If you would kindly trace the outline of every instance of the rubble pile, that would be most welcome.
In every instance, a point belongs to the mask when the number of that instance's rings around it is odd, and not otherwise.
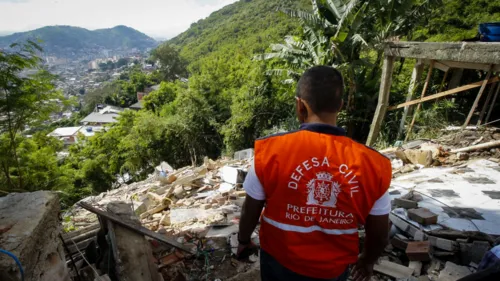
[[[144,181],[122,186],[99,195],[86,198],[81,201],[100,209],[106,209],[109,203],[119,201],[129,203],[143,226],[164,236],[171,237],[181,244],[191,249],[192,255],[154,240],[149,240],[161,271],[165,280],[206,280],[207,274],[213,277],[217,269],[217,278],[228,278],[253,268],[252,264],[241,263],[231,258],[231,251],[228,236],[237,232],[241,208],[246,194],[241,187],[252,159],[222,159],[215,161],[205,157],[204,164],[198,167],[189,166],[174,171],[166,162],[157,167],[158,172]],[[70,229],[86,227],[96,233],[97,216],[76,204],[65,216],[64,227]],[[82,252],[89,243],[82,244]]]
[[[398,147],[394,147],[382,150],[381,152],[392,159],[393,175],[397,176],[423,168],[438,166],[456,166],[461,165],[472,159],[488,159],[494,162],[500,162],[500,130],[493,128],[486,128],[479,130],[474,127],[468,129],[455,132],[456,127],[448,127],[445,131],[450,132],[435,140],[429,140],[421,139],[412,141]]]

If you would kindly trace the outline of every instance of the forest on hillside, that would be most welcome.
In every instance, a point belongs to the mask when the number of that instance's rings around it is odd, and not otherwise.
[[[100,102],[126,107],[135,102],[135,92],[160,82],[160,89],[147,95],[142,111],[124,111],[116,124],[111,125],[107,130],[70,147],[67,158],[58,159],[55,154],[62,149],[62,144],[46,135],[47,130],[39,130],[29,139],[24,133],[25,126],[35,127],[47,120],[49,113],[66,103],[52,103],[56,99],[64,100],[51,83],[55,78],[42,70],[37,76],[20,78],[16,75],[20,70],[41,65],[33,46],[21,46],[17,53],[0,53],[0,88],[6,98],[0,100],[0,113],[9,117],[0,121],[0,180],[2,193],[45,189],[61,191],[64,204],[70,204],[83,197],[116,187],[117,180],[127,173],[132,181],[145,179],[162,160],[176,167],[198,163],[206,156],[214,158],[253,146],[254,139],[273,133],[295,129],[298,125],[294,112],[295,85],[301,74],[312,65],[331,65],[340,69],[346,82],[345,106],[339,117],[339,126],[346,128],[349,136],[361,142],[366,139],[377,102],[384,42],[388,40],[415,41],[459,41],[476,37],[478,23],[500,21],[500,2],[479,0],[409,0],[387,1],[359,0],[303,0],[299,1],[241,0],[214,13],[208,18],[192,24],[188,30],[152,51],[152,60],[161,62],[162,69],[149,75],[134,69],[115,82],[87,95],[87,107],[82,109],[82,115]],[[447,124],[462,121],[474,98],[472,91],[455,102],[444,100],[426,103],[418,115],[415,132],[411,137],[431,137]],[[390,104],[405,100],[414,60],[399,60],[396,64]],[[396,140],[401,112],[394,111],[387,115],[377,147],[392,145]],[[443,73],[436,73],[432,77],[430,88],[434,93],[442,88]],[[464,82],[478,80],[482,72],[469,71],[464,74]]]

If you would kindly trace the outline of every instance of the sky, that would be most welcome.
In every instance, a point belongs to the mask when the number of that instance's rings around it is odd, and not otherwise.
[[[68,25],[81,27],[89,29],[109,28],[119,25],[126,25],[153,37],[167,39],[175,36],[189,28],[190,24],[208,16],[213,12],[237,0],[0,0],[0,35],[13,32],[26,31],[49,25]]]

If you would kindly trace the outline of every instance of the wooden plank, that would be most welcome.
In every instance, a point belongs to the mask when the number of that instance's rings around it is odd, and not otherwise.
[[[174,240],[166,237],[158,233],[152,231],[142,226],[129,224],[130,223],[124,221],[112,214],[108,212],[97,209],[88,204],[84,202],[80,202],[79,205],[83,208],[89,211],[112,221],[122,226],[144,235],[150,237],[191,254],[196,254],[189,248],[188,248]]]
[[[453,150],[450,151],[451,153],[466,152],[489,148],[496,147],[500,146],[500,140],[494,140],[496,141],[492,141],[485,143],[471,146]]]
[[[451,68],[464,69],[470,69],[488,71],[490,68],[490,64],[478,63],[465,62],[449,61],[441,61],[439,62]],[[500,70],[500,65],[494,65],[493,67],[493,71],[495,72]]]
[[[143,234],[130,229],[108,220],[108,234],[110,238],[112,251],[116,263],[115,267],[118,279],[123,281],[127,280],[142,281],[160,281],[160,277],[157,266],[152,261],[153,256],[151,247]],[[117,217],[126,222],[132,225],[140,225],[138,218],[134,213],[130,204],[123,202],[112,202],[106,206],[108,211],[112,213]]]
[[[465,128],[469,123],[480,100],[485,88],[488,83],[490,77],[491,77],[493,65],[492,64],[488,73],[485,78],[476,98],[472,107],[465,122],[462,127],[463,128]]]
[[[482,122],[484,115],[487,109],[491,99],[493,95],[493,93],[496,87],[494,86],[496,86],[494,83],[493,86],[492,84],[488,93],[487,97],[480,114],[479,119],[477,123],[477,126],[480,126]]]
[[[406,101],[407,102],[411,101],[414,95],[424,67],[422,60],[417,60],[414,66],[408,90]],[[407,115],[408,115],[410,111],[410,107],[409,106],[405,106],[404,108],[403,115],[400,122],[400,126],[398,132],[397,139],[399,140],[404,130],[404,128],[406,121]]]
[[[448,72],[450,68],[449,66],[440,62],[436,61],[434,63],[434,67],[444,72]]]
[[[76,243],[77,243],[81,241],[86,240],[86,239],[94,237],[95,238],[100,229],[98,228],[82,234],[78,236],[73,237],[65,240],[67,243],[72,244],[68,242],[71,240],[75,242]]]
[[[431,61],[430,67],[429,68],[427,77],[422,91],[421,98],[425,97],[425,94],[427,90],[430,79],[432,75],[432,71],[434,66],[434,61]],[[405,140],[406,141],[407,141],[409,137],[417,117],[419,109],[420,109],[421,105],[421,103],[419,103],[415,111],[411,122],[406,135]]]
[[[100,227],[99,223],[97,221],[96,223],[86,227],[70,232],[63,234],[62,236],[64,240],[69,240],[67,239],[72,238],[96,229],[99,229]]]
[[[480,42],[449,42],[445,43],[441,42],[406,42],[400,41],[398,42],[387,42],[385,45],[385,55],[389,56],[422,59],[431,59],[441,61],[449,61],[488,64],[500,64],[500,43],[490,42],[486,43]]]
[[[384,118],[386,113],[389,101],[390,88],[392,83],[392,75],[394,66],[394,62],[395,58],[391,56],[385,56],[383,64],[381,82],[379,90],[379,94],[378,103],[372,123],[370,127],[370,131],[366,143],[368,146],[372,146],[375,142],[377,138]]]
[[[479,81],[474,83],[473,83],[456,88],[439,93],[432,95],[419,99],[389,107],[388,111],[389,110],[393,110],[401,108],[410,105],[416,104],[446,96],[454,94],[472,89],[479,87],[482,85],[483,81]],[[498,82],[500,79],[499,77],[493,77],[487,82],[488,84]]]
[[[494,107],[498,96],[500,91],[500,83],[498,83],[498,86],[495,94],[493,99],[489,110],[485,121],[485,124],[487,124],[491,115],[492,111]]]

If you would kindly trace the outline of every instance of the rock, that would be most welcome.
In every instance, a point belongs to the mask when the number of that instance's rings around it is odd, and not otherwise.
[[[468,160],[469,158],[469,154],[465,152],[461,152],[457,153],[457,156],[458,160],[465,161],[463,160]]]
[[[153,219],[160,219],[163,215],[160,213],[156,213],[152,215]]]
[[[10,252],[18,257],[22,262],[25,274],[25,280],[49,281],[56,280],[70,281],[70,279],[66,264],[62,243],[59,237],[62,231],[59,219],[60,208],[59,199],[56,193],[45,191],[38,191],[30,193],[12,193],[0,198],[0,223],[3,229],[0,234],[1,248]],[[0,258],[0,280],[21,280],[18,268],[13,259],[1,253]]]
[[[414,271],[413,275],[418,277],[419,276],[421,275],[422,266],[422,262],[418,261],[410,261],[408,267],[414,270]]]
[[[211,208],[211,205],[207,204],[201,204],[200,207],[202,209],[206,209],[204,210],[209,209]]]
[[[429,150],[405,150],[404,152],[406,157],[410,163],[415,164],[420,164],[426,167],[427,167],[431,166],[434,161],[433,156],[433,152]]]
[[[175,186],[173,193],[177,198],[182,199],[184,196],[184,189],[182,185],[179,185]]]
[[[170,174],[167,178],[167,183],[170,184],[171,184],[177,180],[177,176],[174,174]]]
[[[246,191],[244,190],[240,190],[242,191],[236,191],[234,194],[239,197],[245,197],[246,195]]]
[[[500,163],[500,159],[491,157],[491,158],[488,159],[488,160],[496,163]]]
[[[400,265],[389,261],[383,260],[378,264],[375,264],[373,269],[375,270],[373,271],[379,272],[392,277],[395,278],[409,278],[413,274],[414,270],[405,266]]]
[[[412,165],[406,165],[401,169],[401,173],[407,173],[411,172],[415,170],[415,167]]]
[[[445,267],[440,273],[438,278],[437,281],[455,281],[471,274],[471,272],[468,268],[464,266],[460,266],[448,261],[447,263],[446,261]]]

